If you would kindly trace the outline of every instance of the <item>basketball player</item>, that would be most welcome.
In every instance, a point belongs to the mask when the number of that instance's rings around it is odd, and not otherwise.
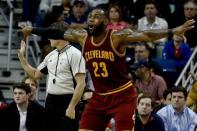
[[[136,91],[133,84],[130,80],[127,75],[125,59],[125,53],[128,42],[145,41],[153,41],[165,37],[169,35],[176,34],[181,35],[186,31],[193,28],[194,21],[190,20],[186,22],[182,25],[176,28],[169,30],[155,30],[140,32],[134,32],[129,29],[126,29],[118,31],[106,30],[106,26],[108,22],[105,12],[101,9],[94,9],[89,13],[88,18],[88,29],[74,29],[58,30],[46,28],[38,28],[26,27],[22,29],[23,35],[28,35],[31,33],[47,37],[51,39],[63,39],[81,44],[83,48],[83,55],[85,59],[87,67],[91,75],[95,89],[92,97],[89,102],[86,106],[81,119],[80,124],[79,131],[104,131],[111,118],[114,118],[116,122],[116,131],[128,131],[132,130],[134,124],[132,119],[134,112],[136,108]]]

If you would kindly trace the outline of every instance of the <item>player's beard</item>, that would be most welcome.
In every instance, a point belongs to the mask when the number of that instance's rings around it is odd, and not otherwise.
[[[88,33],[92,36],[97,36],[101,34],[103,30],[104,27],[104,23],[102,23],[99,25],[94,27],[94,29],[91,33],[88,29]]]

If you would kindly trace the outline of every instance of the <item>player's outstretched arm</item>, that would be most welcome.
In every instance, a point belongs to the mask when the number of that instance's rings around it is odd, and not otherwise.
[[[148,30],[140,32],[134,32],[128,29],[120,30],[122,31],[115,32],[113,36],[115,36],[119,35],[119,37],[117,38],[119,38],[126,43],[130,42],[147,41],[151,41],[149,42],[153,41],[166,37],[172,34],[183,35],[185,31],[189,30],[195,27],[194,26],[195,21],[193,20],[189,20],[187,21],[182,25],[172,29],[166,29],[160,30],[162,29],[154,30]]]
[[[23,28],[22,28],[21,32],[22,32],[24,36],[27,36],[31,34],[31,33],[34,34],[39,35],[37,36],[42,36],[49,39],[63,39],[71,42],[75,42],[78,43],[83,44],[84,40],[87,35],[87,31],[84,29],[73,29],[67,28],[69,29],[64,29],[60,30],[55,28],[45,28],[35,27],[27,26]]]

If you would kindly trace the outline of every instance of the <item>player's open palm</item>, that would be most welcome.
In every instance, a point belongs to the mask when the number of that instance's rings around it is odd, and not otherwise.
[[[193,19],[191,20],[187,20],[184,24],[173,29],[173,33],[179,35],[181,35],[185,33],[183,32],[187,32],[186,31],[191,29],[195,27],[194,26],[195,21]]]

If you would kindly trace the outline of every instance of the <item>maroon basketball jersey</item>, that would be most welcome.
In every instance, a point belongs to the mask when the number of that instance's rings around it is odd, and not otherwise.
[[[123,54],[118,53],[118,52],[113,45],[112,41],[111,40],[111,30],[106,33],[106,34],[105,38],[99,43],[94,43],[93,41],[93,37],[89,36],[87,38],[84,45],[83,50],[83,55],[86,61],[86,65],[91,75],[93,82],[94,87],[96,92],[101,93],[105,93],[113,91],[117,89],[121,89],[132,85],[131,84],[129,77],[128,79],[128,73],[126,67],[125,55]]]

